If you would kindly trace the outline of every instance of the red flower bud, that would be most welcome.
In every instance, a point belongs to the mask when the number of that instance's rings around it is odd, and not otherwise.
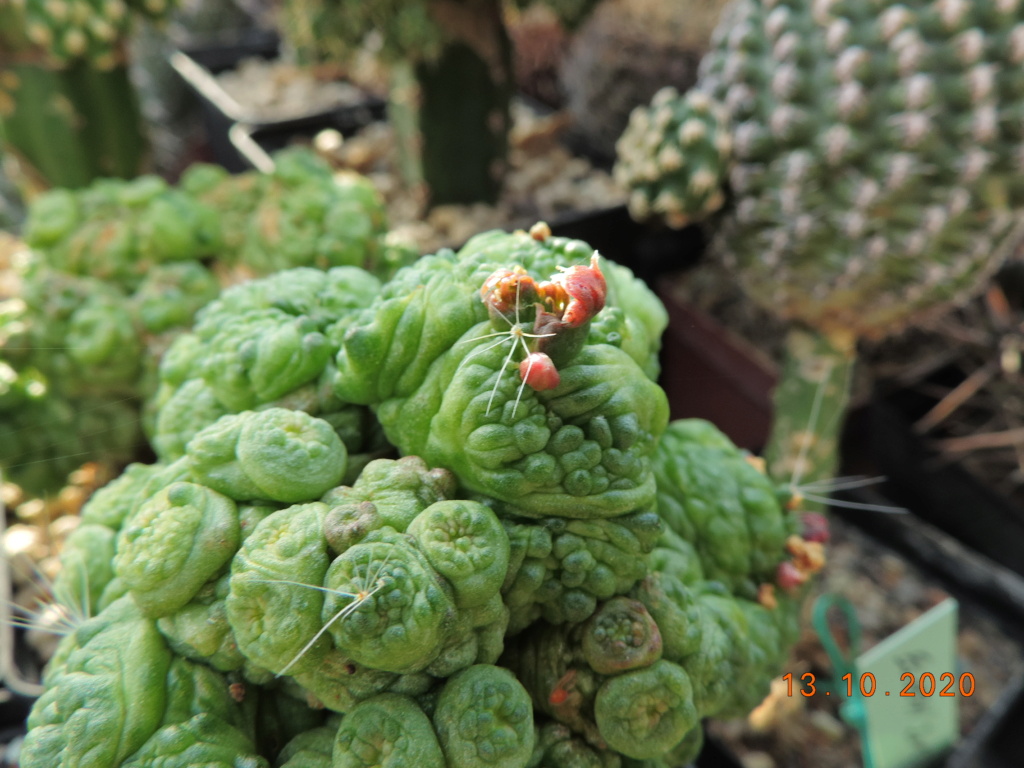
[[[824,543],[829,541],[830,535],[828,519],[820,513],[812,513],[804,513],[801,518],[802,522],[802,538],[808,541]]]
[[[807,575],[798,569],[796,565],[790,561],[785,561],[779,564],[776,574],[776,581],[779,587],[788,592],[793,592],[807,580]]]
[[[560,384],[560,376],[552,360],[547,354],[540,352],[533,352],[521,361],[519,368],[520,377],[532,390],[539,391],[554,389]]]

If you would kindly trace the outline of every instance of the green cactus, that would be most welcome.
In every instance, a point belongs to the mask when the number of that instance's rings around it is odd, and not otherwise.
[[[560,748],[596,766],[606,748],[636,760],[663,759],[672,754],[686,762],[700,749],[699,717],[729,716],[749,710],[766,695],[772,677],[776,675],[794,638],[800,593],[779,580],[778,569],[785,562],[796,522],[779,503],[774,484],[746,461],[745,456],[711,425],[694,419],[670,423],[657,452],[658,509],[666,528],[645,563],[649,574],[626,595],[605,600],[586,621],[555,626],[538,621],[511,643],[501,662],[516,672],[532,696],[535,709],[569,727],[590,745],[591,752],[570,741]],[[722,565],[731,562],[732,578],[724,577]],[[760,551],[751,551],[749,542],[756,541]]]
[[[185,349],[192,341],[174,344],[199,310],[220,294],[219,278],[236,269],[252,274],[302,263],[326,268],[344,264],[365,266],[387,276],[414,255],[386,239],[383,204],[367,179],[353,175],[335,177],[327,164],[308,151],[279,152],[274,174],[249,173],[235,179],[211,166],[196,166],[179,189],[151,175],[130,180],[102,179],[81,190],[55,189],[38,196],[29,208],[24,237],[32,252],[17,266],[18,296],[0,303],[0,364],[3,368],[0,409],[11,414],[0,426],[7,438],[0,447],[0,465],[11,471],[11,479],[38,493],[60,487],[70,470],[91,459],[123,464],[134,457],[148,432],[162,460],[177,459],[196,432],[230,412],[275,404],[312,411],[326,419],[353,453],[352,477],[385,446],[366,410],[344,405],[317,382],[340,340],[325,342],[326,324],[306,333],[317,318],[336,314],[331,331],[340,337],[342,309],[361,307],[379,290],[379,279],[357,267],[287,272],[291,279],[268,292],[263,283],[225,295],[233,322],[218,336],[220,320],[211,317],[202,333],[216,338],[222,354],[209,364],[225,368],[207,381],[189,368]],[[259,360],[244,365],[234,345],[244,341],[260,345]],[[170,402],[159,421],[153,404],[139,417],[141,401],[159,388],[159,403]],[[319,355],[288,346],[297,339],[320,339]],[[266,316],[242,322],[239,301],[266,311]],[[157,368],[165,351],[176,361],[162,383]],[[284,377],[279,354],[299,364]],[[296,319],[290,311],[305,306],[317,317]],[[22,422],[31,418],[37,429],[27,429]]]
[[[399,163],[406,185],[423,194],[431,205],[496,201],[507,165],[508,133],[511,127],[510,102],[515,90],[511,45],[499,0],[464,0],[436,3],[425,0],[288,0],[282,6],[281,25],[285,35],[306,61],[338,61],[351,57],[371,31],[381,35],[380,56],[391,68],[389,111],[399,142]],[[560,0],[547,4],[569,24],[577,23],[594,5],[594,0]]]
[[[62,487],[68,475],[90,457],[100,457],[114,464],[130,461],[142,440],[135,404],[120,397],[115,398],[83,396],[72,401],[53,391],[49,380],[33,367],[13,366],[0,357],[0,459],[5,481],[15,482],[29,492],[42,493]]]
[[[775,486],[712,426],[699,422],[666,423],[664,396],[652,380],[664,317],[653,295],[626,270],[601,261],[583,242],[556,239],[540,226],[530,234],[485,233],[462,250],[420,260],[383,287],[359,268],[299,269],[235,287],[203,310],[193,334],[183,334],[163,361],[163,382],[172,389],[212,379],[238,402],[257,402],[252,410],[184,419],[172,437],[183,453],[154,466],[135,465],[87,504],[77,536],[68,543],[61,598],[100,611],[64,639],[47,675],[47,691],[32,711],[23,768],[86,766],[402,766],[412,763],[451,768],[665,768],[691,759],[701,746],[700,717],[739,714],[759,702],[793,639],[802,581],[822,565],[821,545],[802,539]],[[367,461],[350,485],[345,435],[364,427],[360,420],[328,419],[370,405],[407,456]],[[203,368],[253,316],[259,329],[211,369]],[[276,332],[260,323],[269,316],[286,328],[300,319],[306,335],[282,334],[273,355],[260,345]],[[468,418],[470,436],[449,427],[450,419]],[[157,407],[173,413],[184,413],[173,396]]]
[[[628,127],[617,145],[618,162],[615,168],[615,180],[631,189],[628,207],[631,215],[638,220],[659,215],[669,226],[680,228],[694,220],[700,220],[717,211],[726,202],[722,186],[731,158],[731,136],[724,109],[700,91],[686,92],[681,98],[673,87],[658,91],[649,109],[636,109],[631,114]]]
[[[716,247],[753,301],[799,326],[788,346],[791,358],[779,389],[778,422],[767,454],[775,476],[816,480],[830,476],[835,460],[835,425],[844,411],[856,339],[882,337],[945,305],[964,300],[992,273],[1024,228],[1024,190],[1020,172],[1024,138],[1019,128],[1024,99],[1019,72],[1024,61],[1024,5],[986,0],[979,2],[785,2],[742,0],[731,7],[719,25],[694,94],[679,97],[663,94],[653,112],[686,109],[678,101],[706,100],[720,104],[731,133],[732,159],[719,158],[731,197],[730,206],[715,219]],[[621,139],[624,175],[642,180],[640,189],[672,183],[652,154],[641,160],[642,147],[657,150],[670,123],[642,114]]]
[[[29,210],[25,235],[33,250],[17,271],[21,294],[0,304],[0,360],[19,384],[9,389],[3,399],[10,407],[21,401],[31,410],[2,421],[13,433],[0,450],[0,463],[10,471],[10,478],[36,493],[61,487],[69,471],[91,459],[123,464],[135,455],[143,441],[138,409],[153,366],[152,360],[167,342],[160,335],[177,332],[189,324],[196,309],[215,295],[219,287],[210,271],[196,260],[211,256],[217,240],[215,214],[152,176],[129,181],[102,180],[81,191],[53,190],[38,197]],[[35,430],[18,424],[31,418]]]
[[[221,263],[240,266],[249,275],[264,275],[286,269],[307,266],[325,270],[337,266],[359,266],[385,278],[418,254],[403,253],[399,246],[388,242],[385,203],[369,180],[353,172],[335,173],[328,163],[305,149],[286,149],[273,154],[274,168],[271,173],[249,172],[233,175],[218,167],[202,164],[192,165],[181,178],[181,189],[218,214],[221,246],[217,254]]]
[[[160,19],[173,4],[162,0],[134,4],[120,0],[3,0],[0,4],[0,44],[5,52],[0,57],[0,141],[18,162],[27,189],[37,191],[51,186],[83,187],[101,176],[131,177],[140,173],[146,158],[147,144],[137,95],[129,79],[125,45],[135,12]]]

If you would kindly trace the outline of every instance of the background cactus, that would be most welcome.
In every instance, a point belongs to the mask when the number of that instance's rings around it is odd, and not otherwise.
[[[888,335],[925,313],[965,298],[988,277],[1020,235],[1024,210],[1024,139],[1020,118],[1024,110],[1024,5],[1017,2],[944,0],[905,2],[785,2],[740,0],[725,14],[702,66],[698,92],[720,103],[731,127],[733,159],[726,174],[732,204],[715,220],[717,248],[753,300],[797,324],[789,345],[791,358],[778,391],[777,421],[768,458],[777,477],[819,478],[828,475],[834,462],[837,424],[844,409],[857,338]],[[639,117],[619,142],[626,175],[642,185],[670,184],[653,157],[639,160],[645,149],[664,146],[664,125],[655,115],[678,97],[666,94],[646,117]]]
[[[128,76],[125,47],[133,16],[139,14],[158,20],[173,6],[169,0],[126,1],[122,0],[2,0],[0,8],[0,110],[0,143],[18,161],[21,185],[32,192],[52,186],[82,187],[100,176],[131,177],[142,172],[147,145],[138,99]]]
[[[701,91],[691,91],[680,97],[675,88],[665,87],[655,97],[649,110],[637,109],[631,115],[627,131],[619,145],[619,156],[615,171],[616,180],[631,189],[628,205],[631,216],[640,220],[655,216],[663,218],[670,227],[680,228],[695,220],[702,220],[722,207],[726,199],[722,185],[732,157],[732,136],[724,108]]]
[[[511,47],[500,0],[447,0],[443,2],[379,0],[289,0],[283,4],[280,24],[286,37],[306,59],[329,60],[350,57],[372,32],[379,36],[380,56],[391,69],[389,116],[399,140],[399,166],[407,185],[421,192],[428,204],[495,202],[505,171],[510,126],[510,102],[515,87]],[[568,24],[575,24],[592,7],[594,0],[568,0],[548,3]]]
[[[194,166],[179,189],[152,175],[127,181],[103,179],[80,191],[56,189],[39,196],[29,210],[24,233],[30,250],[20,261],[20,294],[0,303],[0,365],[9,370],[0,404],[18,424],[0,450],[0,464],[10,471],[10,478],[36,492],[58,488],[70,469],[94,458],[120,464],[132,458],[143,443],[140,407],[158,388],[157,366],[162,356],[174,340],[191,326],[194,314],[219,294],[222,283],[305,263],[326,270],[338,265],[359,264],[388,275],[414,253],[388,240],[383,205],[367,179],[353,175],[336,178],[326,164],[304,150],[276,154],[277,170],[269,175],[252,172],[233,177],[213,166]],[[192,425],[197,413],[207,413],[211,422],[228,411],[199,384],[182,380],[169,389],[188,383],[188,394],[177,396],[175,418]],[[322,272],[312,270],[302,287],[312,299],[334,284]],[[368,302],[380,285],[371,275],[356,269],[361,278],[350,286]],[[18,403],[32,405],[23,417],[36,420],[37,430],[26,430]],[[352,414],[339,417],[361,431],[361,420]],[[256,306],[269,311],[272,300]],[[295,318],[274,305],[288,321]]]

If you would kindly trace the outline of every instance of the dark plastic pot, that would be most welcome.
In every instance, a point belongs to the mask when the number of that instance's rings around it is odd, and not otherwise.
[[[714,738],[706,735],[703,748],[695,763],[693,768],[742,768],[742,764],[736,756]]]
[[[897,398],[876,398],[849,417],[843,447],[845,473],[886,477],[877,490],[890,501],[913,512],[908,516],[862,511],[849,516],[852,522],[907,554],[989,605],[1024,622],[1024,520],[1021,511],[1003,497],[984,486],[959,465],[936,461],[936,456],[911,428],[911,417]]]
[[[907,394],[898,394],[874,401],[868,413],[872,451],[880,469],[890,480],[889,494],[900,502],[921,507],[922,517],[992,560],[1024,578],[1024,511],[1005,497],[985,486],[959,465],[940,459],[913,430],[911,424],[917,413],[912,397]]]
[[[707,314],[678,300],[673,294],[671,284],[666,282],[659,286],[658,292],[669,313],[669,326],[662,340],[662,373],[659,382],[668,395],[672,418],[702,418],[712,422],[742,448],[759,452],[766,443],[771,424],[772,407],[771,394],[778,376],[770,363],[744,340],[722,326]]]
[[[624,204],[610,208],[565,215],[549,223],[554,235],[584,240],[604,256],[628,267],[653,288],[663,275],[692,268],[699,260],[707,246],[704,231],[697,225],[678,230],[637,224],[630,216]]]
[[[1024,675],[1022,675],[1004,692],[971,733],[952,754],[946,764],[946,768],[1019,768],[1022,760],[1022,743],[1020,727],[1024,720]]]
[[[362,125],[381,117],[384,111],[384,101],[367,93],[365,101],[359,104],[312,112],[306,115],[279,121],[269,120],[248,110],[231,97],[219,84],[215,75],[235,67],[244,58],[257,57],[267,59],[278,58],[280,51],[280,39],[275,31],[254,31],[245,34],[236,41],[224,44],[198,46],[180,50],[171,56],[171,64],[195,93],[200,103],[207,140],[215,161],[233,173],[251,169],[254,165],[241,154],[230,136],[233,126],[272,127],[310,118],[330,117],[347,124],[359,119],[363,119]]]
[[[271,155],[275,152],[298,143],[311,144],[318,133],[324,130],[333,129],[338,131],[345,137],[351,136],[367,125],[384,119],[386,112],[386,102],[376,99],[368,99],[365,103],[337,109],[329,112],[265,124],[237,123],[229,129],[229,138],[233,149],[244,165],[243,170],[257,169],[266,172],[272,168]]]
[[[194,93],[199,103],[207,141],[214,160],[232,172],[239,172],[247,168],[230,141],[228,132],[234,123],[247,117],[245,110],[220,87],[214,75],[233,68],[244,58],[253,57],[272,59],[279,55],[280,39],[276,33],[269,31],[251,31],[232,43],[202,45],[181,50],[171,55],[170,63]]]

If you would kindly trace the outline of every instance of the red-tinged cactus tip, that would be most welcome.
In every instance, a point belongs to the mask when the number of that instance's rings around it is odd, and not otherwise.
[[[568,712],[579,706],[582,702],[582,696],[577,689],[577,670],[571,669],[559,679],[549,695],[548,700],[549,704],[557,709],[561,709]]]
[[[556,388],[560,382],[560,376],[551,358],[543,352],[532,352],[520,362],[519,369],[520,378],[528,386],[535,391],[542,391]]]
[[[607,285],[599,264],[599,254],[595,251],[591,258],[589,266],[577,265],[564,269],[552,279],[553,283],[564,291],[568,299],[562,319],[570,327],[579,327],[594,317],[604,308],[607,294]]]

